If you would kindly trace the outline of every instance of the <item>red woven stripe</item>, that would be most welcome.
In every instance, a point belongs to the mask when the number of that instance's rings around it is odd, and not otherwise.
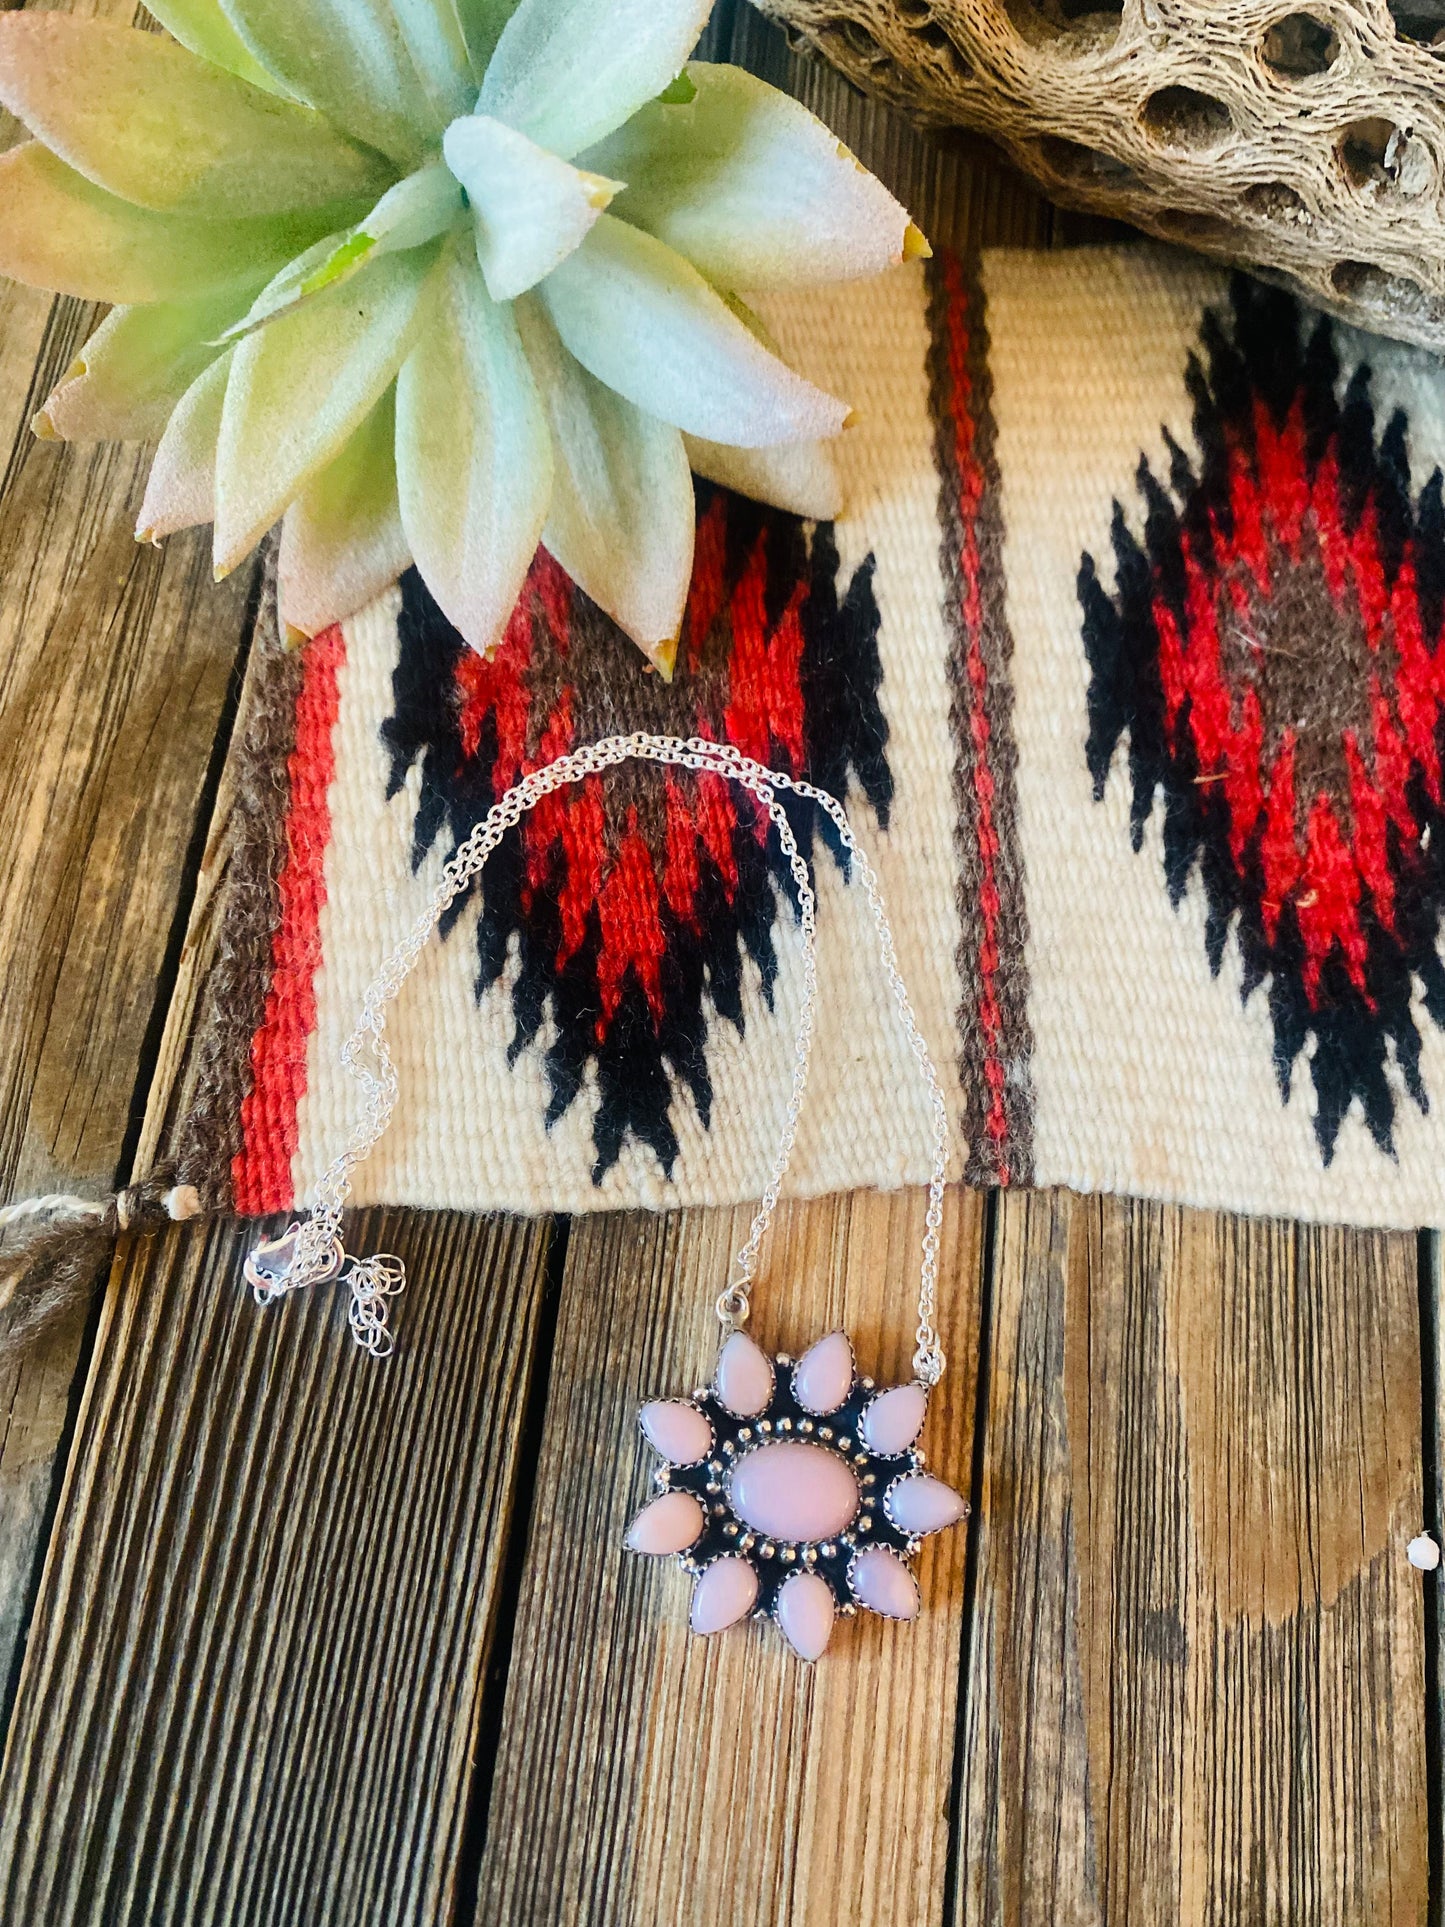
[[[968,703],[968,745],[972,751],[971,781],[976,805],[981,877],[978,902],[982,925],[978,959],[980,991],[977,1019],[984,1045],[984,1074],[990,1091],[985,1126],[999,1156],[997,1179],[1002,1186],[1010,1183],[1010,1171],[1001,1151],[1008,1138],[1004,1066],[1000,1050],[1003,1022],[997,984],[1000,955],[999,923],[1001,903],[996,864],[1000,846],[994,819],[995,781],[990,758],[991,727],[987,710],[988,678],[982,639],[984,612],[977,521],[985,480],[975,452],[972,381],[968,361],[968,297],[960,262],[952,255],[944,258],[952,425],[959,489],[961,601],[960,620],[966,643],[965,663]]]
[[[243,1146],[232,1165],[235,1210],[244,1216],[289,1210],[294,1202],[292,1165],[298,1142],[298,1105],[306,1085],[308,1043],[316,1022],[315,975],[321,960],[319,920],[325,897],[324,865],[331,829],[329,794],[335,771],[334,732],[339,710],[339,673],[345,661],[345,642],[339,625],[318,636],[308,647],[298,704],[295,746],[288,763],[290,799],[286,820],[287,855],[278,886],[282,914],[273,940],[271,978],[262,1022],[251,1043],[252,1087],[241,1107]]]

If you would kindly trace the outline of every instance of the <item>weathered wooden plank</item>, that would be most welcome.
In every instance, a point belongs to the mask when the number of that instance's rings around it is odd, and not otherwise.
[[[367,1212],[352,1231],[359,1247],[398,1250],[412,1279],[397,1314],[398,1354],[381,1364],[353,1347],[336,1293],[260,1313],[238,1282],[247,1227],[171,1232],[117,1264],[34,1621],[0,1789],[0,1920],[62,1926],[312,1922],[432,1923],[450,1918],[471,1756],[496,1618],[498,1579],[519,1472],[519,1438],[543,1290],[549,1227],[512,1220]]]
[[[1445,1547],[1445,1236],[1436,1228],[1420,1235],[1420,1307],[1422,1351],[1424,1505],[1419,1525],[1429,1531],[1438,1546]],[[1421,1576],[1426,1644],[1425,1656],[1426,1714],[1425,1739],[1428,1805],[1428,1832],[1432,1927],[1438,1919],[1445,1894],[1445,1569]]]
[[[1046,1195],[1008,1198],[1001,1206],[968,1709],[957,1909],[962,1922],[1083,1923],[1151,1920],[1415,1924],[1425,1919],[1427,1866],[1421,1594],[1403,1550],[1421,1515],[1420,1368],[1415,1239],[1256,1223],[1156,1206]]]
[[[251,572],[215,588],[203,539],[178,537],[163,554],[136,546],[132,533],[144,476],[143,451],[37,443],[28,421],[85,336],[95,314],[80,305],[8,288],[0,299],[0,424],[6,466],[0,492],[0,786],[0,1190],[6,1195],[114,1185],[145,1085],[140,1069],[179,909],[187,890],[188,849],[246,624]],[[9,1679],[34,1584],[38,1544],[54,1498],[54,1454],[67,1422],[83,1321],[71,1320],[20,1365],[0,1370],[0,1682]]]
[[[141,1050],[186,874],[186,852],[245,628],[251,579],[214,586],[205,542],[180,539],[162,553],[137,547],[131,534],[146,466],[141,450],[32,445],[0,507],[0,725],[8,741],[0,866],[0,1169],[12,1188],[110,1181],[135,1097]]]
[[[747,1228],[745,1211],[581,1219],[573,1225],[565,1269],[533,1512],[479,1879],[478,1923],[616,1922],[729,1927],[894,1919],[919,1927],[941,1919],[966,1536],[958,1531],[928,1543],[918,1567],[926,1611],[909,1629],[862,1615],[841,1624],[827,1660],[812,1670],[793,1660],[771,1630],[745,1626],[708,1642],[688,1632],[688,1581],[674,1565],[640,1561],[620,1549],[622,1530],[648,1491],[652,1460],[636,1434],[636,1411],[643,1398],[706,1380],[719,1342],[712,1302]],[[880,1383],[908,1377],[923,1198],[914,1193],[824,1200],[780,1211],[753,1320],[760,1342],[795,1353],[827,1329],[846,1326]],[[952,1368],[934,1399],[924,1443],[938,1475],[967,1488],[973,1403],[975,1314],[982,1259],[982,1201],[959,1191],[949,1196],[940,1297]]]

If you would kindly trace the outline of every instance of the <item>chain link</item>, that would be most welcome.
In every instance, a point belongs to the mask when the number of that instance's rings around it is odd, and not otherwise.
[[[398,1094],[398,1076],[385,1039],[387,1012],[447,909],[478,875],[510,829],[545,796],[634,759],[720,776],[743,786],[768,810],[795,885],[803,943],[803,999],[795,1046],[791,1092],[777,1155],[747,1239],[735,1258],[736,1276],[716,1301],[717,1316],[727,1330],[746,1323],[759,1251],[776,1206],[796,1138],[811,1058],[817,998],[816,946],[817,904],[810,871],[800,852],[779,791],[803,798],[826,812],[863,886],[904,1032],[929,1091],[933,1136],[933,1160],[924,1230],[914,1369],[924,1384],[936,1384],[947,1363],[934,1326],[949,1121],[946,1101],[907,993],[876,874],[837,799],[812,784],[767,768],[730,746],[695,737],[685,740],[639,733],[606,738],[555,760],[522,779],[497,802],[448,861],[426,906],[369,986],[356,1027],[342,1048],[342,1062],[362,1086],[362,1100],[348,1142],[317,1183],[309,1215],[253,1250],[244,1271],[258,1302],[267,1305],[291,1291],[333,1279],[344,1279],[351,1291],[350,1324],[359,1345],[376,1357],[391,1351],[387,1305],[406,1282],[402,1260],[385,1255],[356,1260],[345,1254],[340,1226],[355,1170],[374,1149],[391,1120]]]

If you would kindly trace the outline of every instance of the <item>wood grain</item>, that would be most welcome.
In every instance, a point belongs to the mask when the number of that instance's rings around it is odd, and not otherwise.
[[[327,1293],[262,1314],[239,1283],[247,1226],[170,1232],[117,1264],[75,1443],[0,1784],[0,1920],[67,1927],[122,1921],[151,1927],[312,1922],[430,1926],[449,1917],[465,1816],[467,1778],[497,1614],[497,1590],[519,1473],[518,1441],[543,1290],[549,1230],[543,1223],[366,1212],[351,1230],[355,1247],[396,1249],[410,1266],[396,1356],[382,1366],[349,1343],[341,1299]]]
[[[1424,1501],[1420,1526],[1432,1536],[1438,1547],[1445,1547],[1445,1317],[1445,1235],[1434,1229],[1422,1232],[1419,1239]],[[1429,1923],[1437,1927],[1445,1913],[1445,1691],[1445,1566],[1421,1576],[1425,1632],[1425,1747],[1428,1790]]]
[[[826,1662],[812,1670],[790,1659],[773,1629],[749,1626],[704,1642],[688,1632],[689,1583],[673,1562],[644,1562],[620,1549],[625,1524],[650,1490],[651,1455],[639,1446],[635,1412],[645,1397],[690,1389],[709,1376],[719,1340],[711,1303],[746,1232],[746,1211],[579,1219],[567,1253],[527,1554],[479,1882],[478,1922],[797,1927],[889,1918],[920,1927],[943,1918],[948,1800],[966,1539],[959,1531],[927,1543],[918,1568],[926,1611],[906,1629],[864,1615],[840,1623]],[[759,1342],[795,1353],[830,1328],[849,1328],[863,1366],[884,1384],[908,1377],[923,1197],[911,1193],[823,1200],[780,1211],[754,1313]],[[978,1196],[956,1192],[949,1197],[940,1297],[952,1368],[934,1398],[924,1442],[938,1476],[966,1489],[970,1460],[975,1328],[984,1214]]]
[[[204,538],[177,538],[163,553],[137,547],[132,534],[146,467],[144,450],[37,443],[28,423],[93,326],[97,310],[0,281],[0,781],[0,1195],[113,1187],[140,1112],[157,999],[163,999],[175,926],[189,889],[189,851],[245,629],[252,579],[247,570],[215,589]],[[56,1486],[55,1454],[71,1416],[85,1322],[75,1318],[18,1365],[0,1369],[0,1704],[6,1703]],[[129,4],[82,8],[128,20]],[[16,138],[16,123],[4,117],[0,148]]]
[[[1428,1879],[1421,1588],[1403,1553],[1421,1515],[1419,1332],[1415,1239],[1255,1223],[1177,1209],[1056,1195],[1008,1197],[1001,1209],[966,1740],[958,1919],[978,1923],[1233,1922],[1420,1923]]]

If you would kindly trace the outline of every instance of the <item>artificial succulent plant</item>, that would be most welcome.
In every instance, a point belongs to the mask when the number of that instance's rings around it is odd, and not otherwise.
[[[898,204],[801,105],[735,67],[687,62],[712,0],[148,0],[170,37],[50,12],[0,13],[0,98],[35,136],[0,157],[0,273],[66,294],[116,304],[36,419],[38,433],[77,439],[159,439],[137,533],[143,540],[213,521],[217,576],[232,570],[279,520],[282,616],[307,635],[359,609],[414,562],[448,619],[480,651],[500,641],[538,542],[670,674],[691,569],[694,516],[691,470],[805,515],[837,510],[827,440],[844,427],[848,408],[789,368],[735,291],[792,287],[878,271],[927,247]]]

